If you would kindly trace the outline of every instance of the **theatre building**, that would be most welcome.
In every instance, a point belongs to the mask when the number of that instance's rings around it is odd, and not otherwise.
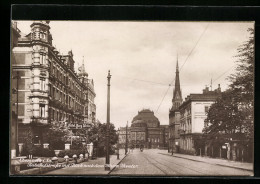
[[[160,125],[160,121],[158,119],[154,114],[154,112],[148,109],[144,109],[140,111],[139,111],[137,115],[132,119],[131,125],[127,130],[127,134],[129,145],[130,148],[132,146],[139,149],[142,144],[145,148],[163,148],[167,150],[168,146],[166,138],[168,135],[168,126],[166,125]],[[125,127],[121,127],[119,137],[120,145],[124,145],[125,143],[126,133],[126,129]]]
[[[85,71],[84,63],[83,62],[78,73],[74,72],[74,61],[72,49],[66,54],[60,54],[52,44],[52,37],[50,30],[49,21],[34,21],[31,25],[31,32],[27,34],[20,33],[12,49],[11,64],[12,76],[11,85],[12,89],[16,89],[17,93],[11,93],[12,111],[18,118],[18,143],[24,143],[29,130],[33,135],[33,141],[35,145],[41,145],[46,142],[45,137],[46,130],[52,122],[64,122],[68,124],[83,125],[75,127],[84,127],[88,124],[95,122],[96,108],[94,101],[95,96],[93,80],[88,78],[88,75]],[[13,31],[12,35],[16,33]],[[18,104],[18,109],[16,108]]]

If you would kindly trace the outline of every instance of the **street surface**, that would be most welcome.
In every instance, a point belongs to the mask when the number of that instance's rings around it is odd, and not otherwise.
[[[142,153],[139,149],[135,149],[132,153],[131,150],[128,156],[123,159],[119,166],[112,171],[109,175],[153,175],[176,176],[218,176],[222,175],[229,176],[252,176],[254,172],[247,171],[245,170],[216,165],[197,161],[190,160],[183,158],[174,157],[169,155],[160,154],[161,150],[153,149],[147,150],[146,148]]]

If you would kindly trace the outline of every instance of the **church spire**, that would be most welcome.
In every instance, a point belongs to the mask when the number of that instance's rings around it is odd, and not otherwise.
[[[179,71],[178,59],[178,55],[177,54],[176,70],[175,82],[175,86],[173,92],[172,106],[172,110],[174,110],[178,109],[178,108],[182,102],[182,96],[180,86]]]
[[[176,72],[179,72],[178,59],[178,53],[177,56],[177,61],[176,68]]]
[[[177,92],[180,92],[180,85],[179,72],[178,59],[178,55],[177,57],[176,69],[175,84],[174,94],[173,98],[175,98]]]

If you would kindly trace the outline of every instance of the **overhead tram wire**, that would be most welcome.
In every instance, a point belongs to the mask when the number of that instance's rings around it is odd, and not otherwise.
[[[132,78],[119,75],[118,76],[128,79],[136,81],[139,81],[153,84],[164,85],[164,86],[168,84],[158,82],[150,81],[145,80],[141,79]],[[115,75],[115,74],[114,73],[114,75]]]
[[[168,85],[172,86],[172,84],[169,84],[157,82],[151,81],[140,79],[135,78],[127,77],[121,75],[113,74],[119,76],[123,78],[131,80],[136,81],[147,83],[150,83],[151,85],[155,85],[170,86]],[[188,85],[181,84],[183,85],[179,85],[183,87],[184,86],[193,86],[195,85],[190,85],[186,84]]]
[[[192,49],[186,58],[184,62],[180,68],[180,72],[186,62],[190,56],[191,54],[194,50],[198,44],[204,34],[208,28],[208,27],[210,23],[208,23],[204,30],[197,41]],[[170,87],[174,81],[175,79],[175,77],[171,83],[170,83],[168,88],[161,101],[156,111],[156,113],[157,113],[164,99],[168,92]]]
[[[214,81],[215,82],[216,81],[229,71],[237,65],[235,64],[233,65],[220,75],[215,79],[212,81],[212,85]]]
[[[182,68],[188,59],[189,57],[196,47],[204,34],[208,28],[208,27],[210,23],[208,23],[204,30],[197,41],[195,45],[190,52],[186,58],[184,62],[180,68],[180,72]]]

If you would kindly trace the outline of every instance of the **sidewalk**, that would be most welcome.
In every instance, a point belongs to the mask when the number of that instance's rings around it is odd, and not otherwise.
[[[228,167],[234,168],[241,169],[249,171],[253,171],[253,163],[251,163],[241,162],[228,160],[216,158],[203,157],[199,156],[189,155],[185,154],[173,153],[173,157],[183,158],[186,159],[194,161],[203,162],[214,165],[218,165]],[[169,154],[167,150],[160,150],[159,154],[167,155],[172,156],[170,152]]]
[[[117,155],[110,155],[110,171],[106,171],[104,167],[106,159],[105,157],[98,158],[93,160],[88,160],[87,162],[83,162],[77,165],[71,166],[73,167],[68,167],[59,169],[45,173],[44,175],[106,175],[110,173],[125,157],[124,150],[119,150],[119,160],[117,159]]]

